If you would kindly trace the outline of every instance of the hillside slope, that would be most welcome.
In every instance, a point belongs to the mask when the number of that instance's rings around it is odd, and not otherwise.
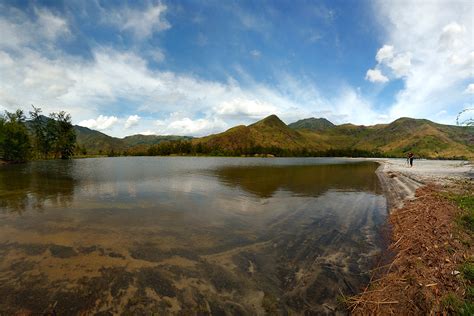
[[[322,131],[297,130],[308,138],[317,138],[324,146],[328,146],[332,148],[348,148],[372,151],[378,151],[390,156],[403,156],[410,151],[414,152],[417,156],[434,158],[467,157],[474,157],[474,128],[445,125],[439,124],[423,119],[401,118],[389,124],[382,124],[371,126],[360,126],[349,124],[338,125],[333,128]]]
[[[293,129],[307,129],[315,131],[323,131],[336,126],[333,123],[328,120],[324,118],[306,118],[308,119],[303,119],[293,123],[292,123],[287,126]]]
[[[276,148],[293,151],[303,151],[316,154],[331,150],[347,151],[358,150],[392,156],[404,157],[408,151],[412,151],[419,157],[437,158],[474,157],[474,128],[444,125],[421,119],[401,118],[389,124],[380,124],[372,126],[361,126],[350,124],[335,125],[325,119],[310,118],[287,125],[276,116],[272,115],[264,119],[248,126],[240,125],[221,133],[207,136],[193,141],[193,143],[220,149],[225,152],[247,153],[258,147],[275,151]]]
[[[222,133],[210,135],[205,137],[194,140],[194,144],[200,144],[208,147],[217,148],[226,151],[247,151],[257,147],[268,148],[274,147],[275,148],[295,150],[296,149],[313,148],[314,144],[308,143],[307,138],[297,131],[290,128],[275,115],[271,115],[255,123],[248,126],[240,125],[232,128]]]
[[[164,141],[187,140],[191,139],[191,137],[170,135],[171,136],[143,135],[139,134],[125,137],[126,138],[120,138],[112,137],[101,132],[84,127],[76,125],[74,126],[77,137],[77,143],[80,148],[85,148],[88,154],[92,154],[107,153],[112,151],[116,152],[144,150],[142,148],[147,148],[152,145],[158,144]]]

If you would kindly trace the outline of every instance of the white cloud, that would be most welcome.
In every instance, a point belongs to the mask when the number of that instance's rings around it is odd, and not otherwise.
[[[474,94],[474,83],[470,83],[472,84],[469,84],[464,92],[468,94]]]
[[[385,76],[383,75],[379,69],[369,69],[366,74],[366,75],[365,79],[370,81],[371,82],[384,83],[389,81],[389,79]]]
[[[86,127],[93,129],[101,130],[105,130],[111,128],[114,124],[118,122],[118,118],[114,116],[108,116],[98,115],[100,116],[96,119],[92,119],[80,121],[78,125]]]
[[[394,56],[394,47],[390,45],[384,45],[383,47],[379,49],[376,55],[376,59],[378,63],[381,63],[385,61],[386,60],[391,60]]]
[[[270,103],[256,99],[247,99],[235,98],[237,99],[227,100],[223,102],[214,108],[215,113],[220,116],[224,117],[243,118],[249,118],[256,119],[264,117],[278,112],[278,109]]]
[[[173,118],[172,115],[169,119],[165,120],[160,120],[156,121],[157,130],[158,134],[165,135],[189,135],[202,136],[222,131],[229,126],[223,121],[217,118],[206,118],[192,119],[188,117],[178,118]]]
[[[138,134],[143,135],[157,135],[156,132],[154,132],[150,130],[146,130],[146,131],[139,132]]]
[[[138,125],[138,123],[140,120],[140,116],[136,115],[132,115],[128,117],[125,123],[125,128],[127,129]]]
[[[387,65],[391,68],[395,76],[398,78],[408,75],[411,65],[411,53],[409,52],[405,52],[407,53],[402,53],[395,55],[392,59],[387,61]]]
[[[13,8],[0,4],[0,10],[3,14],[0,17],[0,28],[1,32],[0,41],[0,48],[11,49],[16,50],[20,48],[42,47],[42,49],[50,49],[54,44],[57,39],[71,35],[68,23],[65,18],[55,15],[51,11],[44,9],[34,9],[34,17],[30,17],[25,13]]]
[[[167,10],[167,6],[161,3],[157,3],[156,5],[150,5],[144,9],[133,9],[126,7],[116,10],[108,11],[110,10],[104,10],[103,14],[104,18],[104,22],[116,25],[122,30],[132,32],[137,37],[141,39],[147,38],[153,35],[153,33],[165,30],[171,27],[170,23],[166,20],[164,16]]]
[[[412,63],[411,65],[412,54],[409,52],[395,52],[394,46],[390,45],[385,45],[379,49],[376,55],[377,67],[385,68],[390,71],[391,75],[396,78],[401,78],[407,76],[410,70]],[[367,71],[365,79],[374,82],[388,82],[389,78],[381,73],[380,69],[376,68],[374,69],[370,69]]]
[[[439,120],[435,115],[446,108],[449,114],[441,122],[454,124],[452,119],[461,109],[462,105],[467,103],[469,97],[462,93],[473,74],[474,49],[472,15],[474,5],[473,1],[458,1],[454,3],[447,1],[424,1],[420,2],[400,1],[387,1],[379,0],[374,2],[374,8],[380,23],[385,41],[394,47],[392,59],[385,59],[380,66],[391,70],[387,77],[394,76],[403,80],[403,87],[396,96],[394,104],[389,108],[390,119],[406,116],[429,118]]]
[[[452,49],[458,47],[462,44],[462,35],[466,32],[466,28],[462,25],[461,25],[456,22],[452,22],[447,25],[443,27],[442,32],[439,38],[439,45],[441,49]]]
[[[43,9],[37,9],[35,11],[38,18],[39,29],[48,40],[54,40],[61,36],[67,35],[70,33],[67,21],[61,17],[55,15],[51,12],[47,10]]]

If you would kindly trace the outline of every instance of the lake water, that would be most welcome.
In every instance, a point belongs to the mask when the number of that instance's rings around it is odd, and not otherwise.
[[[40,313],[53,309],[61,315],[103,313],[156,314],[292,314],[338,312],[337,298],[341,293],[350,294],[359,291],[368,282],[368,273],[375,256],[381,249],[380,231],[386,218],[386,203],[375,172],[377,163],[351,160],[319,158],[247,158],[129,157],[36,162],[23,165],[0,166],[0,314],[11,314],[18,311]]]

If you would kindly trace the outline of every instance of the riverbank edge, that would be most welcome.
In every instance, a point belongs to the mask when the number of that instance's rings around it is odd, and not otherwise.
[[[433,283],[424,284],[415,278],[403,288],[395,284],[400,280],[405,281],[406,272],[413,268],[411,260],[399,260],[403,252],[422,241],[417,235],[404,233],[414,229],[412,220],[400,221],[400,217],[411,218],[415,219],[423,215],[434,216],[430,211],[440,207],[439,202],[444,203],[444,211],[447,215],[448,229],[442,234],[434,234],[429,239],[436,249],[443,245],[453,246],[445,240],[461,240],[458,246],[456,255],[452,263],[447,256],[443,262],[442,257],[438,258],[446,268],[450,275],[447,279],[462,278],[458,270],[461,262],[465,264],[472,263],[474,259],[472,255],[473,245],[472,234],[459,229],[457,221],[462,210],[445,196],[451,194],[463,181],[471,190],[474,186],[473,169],[473,161],[465,162],[472,170],[452,178],[450,174],[441,176],[434,175],[428,180],[421,179],[391,167],[389,162],[385,159],[367,159],[377,162],[379,166],[376,173],[387,201],[387,208],[388,214],[387,225],[392,226],[389,233],[391,241],[386,251],[392,253],[393,259],[383,266],[376,267],[371,271],[372,277],[366,288],[359,294],[345,299],[348,310],[352,315],[364,315],[401,314],[406,313],[415,314],[449,312],[450,305],[445,303],[445,298],[440,300],[438,287],[445,290],[453,285]],[[426,293],[418,294],[432,288],[435,294],[427,293],[435,302],[434,306],[422,301]],[[430,250],[424,243],[423,248],[417,258],[421,263]],[[425,230],[435,229],[427,221],[421,224]],[[407,298],[409,302],[395,299],[400,296]],[[425,309],[418,309],[417,304],[425,305]],[[407,308],[406,303],[412,303],[413,307]],[[467,293],[461,291],[461,297]],[[428,266],[433,265],[430,259]],[[440,226],[446,226],[445,222]],[[438,270],[437,266],[432,270]]]

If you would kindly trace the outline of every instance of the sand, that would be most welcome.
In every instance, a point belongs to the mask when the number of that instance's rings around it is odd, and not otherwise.
[[[415,199],[415,191],[419,188],[427,184],[442,186],[449,186],[456,182],[463,181],[474,182],[474,166],[471,162],[455,160],[429,160],[415,159],[413,167],[408,166],[406,159],[389,158],[385,159],[368,159],[366,160],[376,161],[381,164],[377,172],[385,192],[390,212],[402,207],[405,201],[409,201]]]

